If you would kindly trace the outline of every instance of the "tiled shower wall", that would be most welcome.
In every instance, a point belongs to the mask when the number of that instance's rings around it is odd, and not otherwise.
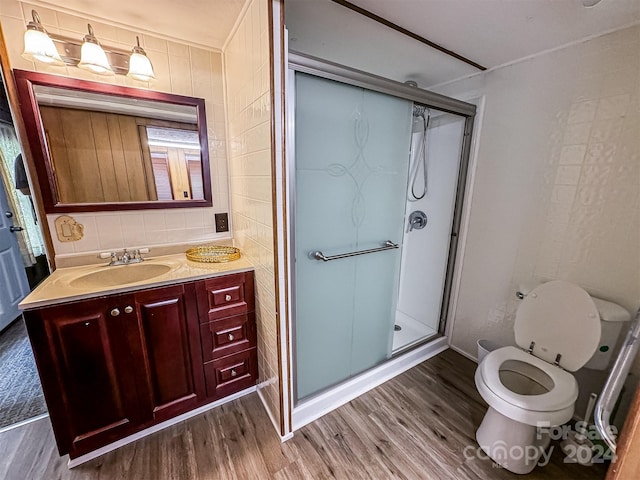
[[[280,422],[280,395],[275,288],[272,185],[271,140],[271,111],[268,4],[267,0],[252,0],[248,6],[224,50],[225,81],[228,110],[228,132],[230,144],[230,166],[232,218],[234,229],[234,241],[255,266],[257,283],[256,287],[259,367],[260,375],[259,388],[274,420]]]
[[[505,344],[514,342],[512,328],[518,303],[515,293],[520,283],[539,280],[564,279],[580,285],[594,295],[619,303],[634,314],[640,304],[640,54],[640,27],[634,26],[439,88],[442,94],[466,98],[485,96],[486,108],[480,134],[473,198],[452,342],[457,347],[475,357],[477,339],[488,338]],[[640,373],[640,362],[634,369]]]
[[[206,106],[213,198],[213,208],[168,209],[95,213],[70,213],[85,227],[83,240],[61,244],[57,239],[53,222],[58,215],[48,215],[56,255],[58,259],[79,254],[123,248],[209,241],[229,237],[229,233],[215,233],[214,212],[229,212],[229,193],[225,136],[225,117],[221,53],[149,35],[140,35],[142,44],[153,64],[157,79],[150,83],[136,81],[120,75],[105,77],[92,74],[77,68],[53,67],[27,61],[21,57],[26,22],[31,19],[31,10],[36,8],[47,31],[81,39],[86,32],[86,19],[51,9],[11,0],[0,0],[0,17],[12,68],[36,71],[94,81],[110,83],[204,98]],[[126,29],[91,21],[96,36],[107,46],[129,50],[135,45],[137,32],[133,29]]]

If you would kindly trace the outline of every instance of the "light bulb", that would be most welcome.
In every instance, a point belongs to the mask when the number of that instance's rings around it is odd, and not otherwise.
[[[109,64],[106,54],[93,34],[93,30],[90,24],[88,24],[89,34],[84,36],[84,42],[81,48],[81,58],[78,67],[99,75],[113,75],[114,73]]]
[[[126,76],[142,81],[149,81],[156,78],[153,69],[152,65],[144,50],[140,45],[139,37],[136,37],[137,42],[137,46],[134,46],[129,61],[129,70]]]
[[[30,61],[37,61],[52,65],[61,66],[65,65],[58,52],[53,41],[48,35],[42,25],[39,17],[36,11],[32,10],[33,21],[28,23],[24,36],[24,50],[21,56]]]

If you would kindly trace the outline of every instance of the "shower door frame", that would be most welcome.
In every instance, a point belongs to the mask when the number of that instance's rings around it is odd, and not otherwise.
[[[304,54],[289,51],[286,96],[286,156],[288,236],[289,294],[289,306],[291,353],[291,394],[294,409],[299,405],[350,380],[354,377],[305,398],[301,402],[297,395],[296,336],[295,229],[296,186],[295,181],[296,164],[295,153],[295,115],[296,101],[295,78],[296,72],[304,73],[400,98],[424,105],[434,109],[464,117],[465,121],[456,190],[456,194],[443,295],[441,304],[438,331],[443,336],[448,314],[464,200],[476,106],[468,103],[372,74]],[[431,341],[431,336],[396,355],[401,357]],[[393,356],[385,362],[368,370],[372,370],[397,357]]]

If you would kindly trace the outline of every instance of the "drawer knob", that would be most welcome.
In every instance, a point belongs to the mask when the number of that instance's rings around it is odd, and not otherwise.
[[[128,314],[133,312],[133,307],[131,306],[127,306],[124,308],[124,312]]]
[[[233,334],[228,334],[228,339],[229,341],[233,341],[234,339],[235,338]]]
[[[120,315],[120,310],[117,308],[115,308],[111,310],[110,315],[114,317]]]
[[[232,369],[231,372],[231,376],[233,377],[237,376],[237,373],[235,369]]]
[[[226,294],[225,296],[225,300],[228,301],[229,301],[233,298],[232,297],[230,294]]]

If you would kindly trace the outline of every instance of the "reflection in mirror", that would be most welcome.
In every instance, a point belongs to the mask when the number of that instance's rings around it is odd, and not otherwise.
[[[169,128],[152,126],[148,125],[141,130],[141,138],[146,137],[147,148],[143,148],[143,152],[148,152],[151,162],[156,190],[156,199],[165,200],[204,199],[200,151],[197,132],[191,131],[185,128]]]
[[[33,108],[24,117],[39,173],[46,172],[50,188],[43,188],[46,211],[84,211],[181,206],[211,206],[211,194],[203,100],[185,97],[26,72],[16,71],[16,78],[22,96],[27,87]],[[32,81],[19,81],[26,76]],[[65,85],[54,84],[63,80]],[[39,148],[33,149],[34,140]]]

